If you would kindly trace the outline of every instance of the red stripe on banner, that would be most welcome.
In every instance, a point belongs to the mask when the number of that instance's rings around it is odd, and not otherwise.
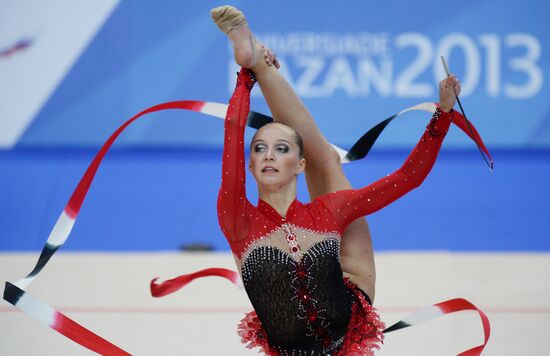
[[[73,193],[65,209],[66,214],[73,219],[77,216],[94,177],[99,166],[106,153],[125,128],[140,117],[147,114],[160,111],[172,109],[177,109],[199,111],[204,107],[205,103],[200,101],[175,101],[173,102],[163,103],[146,109],[129,119],[112,134],[104,144],[99,151],[81,179],[77,187]]]
[[[63,314],[56,311],[54,316],[55,320],[53,325],[51,327],[73,341],[101,355],[111,355],[115,356],[122,355],[132,355],[121,349],[70,319]]]
[[[190,274],[186,274],[161,283],[155,283],[158,278],[153,279],[150,284],[151,293],[153,297],[161,297],[172,293],[182,288],[189,283],[196,279],[205,277],[214,276],[225,278],[234,284],[238,284],[239,276],[237,272],[223,268],[210,268],[202,270]]]
[[[473,304],[466,300],[461,298],[457,298],[433,305],[440,309],[444,314],[454,313],[459,311],[470,310],[477,311],[482,321],[484,332],[484,343],[478,346],[460,353],[459,356],[475,356],[480,355],[487,343],[489,339],[490,335],[490,323],[488,318],[484,312],[479,309]]]

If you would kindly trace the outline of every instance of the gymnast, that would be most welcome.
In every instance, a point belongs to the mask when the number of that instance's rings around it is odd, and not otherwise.
[[[319,130],[310,114],[296,94],[278,71],[278,63],[275,54],[255,40],[242,12],[229,6],[212,9],[211,14],[218,27],[229,36],[234,48],[235,61],[242,67],[226,114],[221,186],[218,198],[218,215],[220,226],[230,245],[245,288],[254,310],[246,315],[239,326],[239,333],[248,347],[258,346],[268,355],[330,355],[368,354],[379,348],[384,327],[371,303],[374,298],[375,271],[371,240],[367,223],[362,217],[381,209],[421,184],[432,168],[452,119],[456,95],[460,94],[460,83],[453,75],[443,80],[439,84],[439,105],[420,140],[401,168],[389,175],[361,189],[353,189],[343,173],[339,157]],[[258,185],[259,201],[256,207],[247,200],[245,189],[244,132],[249,109],[251,88],[257,80],[276,122],[262,127],[256,133],[251,141],[249,168]],[[311,203],[301,203],[296,198],[297,175],[305,171]]]

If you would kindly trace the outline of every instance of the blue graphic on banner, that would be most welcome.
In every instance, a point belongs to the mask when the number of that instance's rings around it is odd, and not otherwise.
[[[529,1],[520,3],[495,1],[439,2],[437,7],[427,0],[412,2],[395,1],[373,2],[315,3],[282,1],[268,7],[265,3],[237,2],[249,17],[251,26],[260,40],[273,47],[283,63],[282,69],[331,141],[347,147],[376,122],[406,107],[419,102],[437,100],[436,83],[444,76],[439,56],[445,55],[453,72],[462,80],[465,109],[491,148],[550,148],[549,88],[546,82],[550,67],[548,56],[550,33],[546,18],[550,5],[543,1]],[[211,22],[208,10],[218,2],[170,2],[160,5],[149,2],[123,1],[110,16],[54,93],[45,104],[19,141],[17,146],[98,146],[121,121],[146,107],[160,102],[182,99],[195,99],[226,102],[234,82],[235,68],[226,38]],[[165,119],[142,122],[125,134],[118,145],[143,146],[220,147],[222,143],[222,123],[191,114],[176,112],[159,114]],[[391,125],[376,147],[398,148],[410,147],[423,126],[423,114],[413,114]],[[457,148],[475,148],[463,135],[452,134],[446,145]],[[258,91],[252,106],[256,111],[269,112]]]

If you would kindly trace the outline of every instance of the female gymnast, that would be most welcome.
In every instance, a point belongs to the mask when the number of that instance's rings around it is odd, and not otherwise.
[[[338,156],[320,132],[304,105],[278,71],[275,55],[255,41],[243,14],[233,7],[225,6],[211,10],[211,14],[218,27],[228,35],[234,46],[236,62],[242,66],[226,117],[221,186],[218,198],[218,215],[220,226],[230,245],[246,291],[254,308],[241,322],[238,332],[249,347],[259,346],[268,355],[329,355],[370,354],[382,340],[383,324],[370,304],[374,296],[375,268],[368,226],[362,217],[381,209],[421,184],[433,166],[452,119],[455,97],[460,91],[460,82],[452,75],[439,83],[439,106],[419,142],[400,169],[368,186],[354,190],[344,176]],[[267,125],[258,130],[252,140],[249,169],[258,184],[259,204],[255,206],[246,199],[245,184],[244,133],[249,107],[250,91],[257,80],[277,123]],[[312,202],[305,204],[296,199],[296,176],[305,171]]]

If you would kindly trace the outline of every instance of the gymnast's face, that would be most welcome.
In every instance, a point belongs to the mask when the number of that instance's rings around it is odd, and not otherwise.
[[[305,160],[300,157],[300,149],[296,141],[295,132],[288,126],[276,123],[267,125],[259,129],[252,141],[251,148],[249,168],[260,187],[275,189],[295,181],[297,175],[303,171],[305,167]]]

